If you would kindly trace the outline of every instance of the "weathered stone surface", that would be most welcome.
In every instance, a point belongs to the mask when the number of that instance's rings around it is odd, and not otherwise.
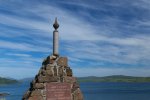
[[[83,96],[79,88],[73,93],[73,100],[83,100]]]
[[[46,76],[46,70],[42,69],[41,72],[42,75],[45,76]]]
[[[50,63],[50,56],[49,55],[46,59],[45,58],[43,62],[42,65],[46,65]]]
[[[25,100],[29,97],[31,92],[29,90],[24,94],[23,99],[24,100]]]
[[[33,97],[28,97],[30,98],[26,100],[44,100],[42,96],[31,96]]]
[[[49,64],[46,65],[46,70],[50,70],[53,66]]]
[[[42,92],[43,97],[46,97],[46,86],[45,89],[41,90],[41,94]],[[44,86],[45,86],[45,85],[44,84]]]
[[[44,89],[44,84],[42,83],[35,83],[33,87],[35,89]]]
[[[51,64],[53,64],[55,61],[56,60],[50,59],[49,62]]]
[[[56,60],[58,56],[52,55],[49,57],[54,60]]]
[[[79,88],[79,84],[76,82],[75,81],[72,85],[72,92],[73,92]]]
[[[62,76],[60,76],[60,82],[64,82],[64,77]]]
[[[47,83],[52,82],[59,82],[59,77],[55,76],[51,77],[49,77],[49,82]]]
[[[45,76],[39,76],[38,79],[39,84],[40,83],[44,83],[49,82],[47,83],[52,82],[58,82],[59,81],[59,77],[57,76],[51,76],[53,77]]]
[[[42,90],[36,90],[38,89],[34,90],[31,92],[31,96],[42,96],[41,91]]]
[[[49,80],[50,80],[48,76],[38,76],[38,82],[40,83],[49,82]]]
[[[59,67],[58,70],[58,74],[59,76],[63,76],[63,67]]]
[[[51,58],[53,57],[48,56],[47,59],[47,64],[53,64],[55,61],[56,60]]]
[[[77,81],[75,77],[73,77],[65,76],[64,78],[64,82],[68,83],[72,83],[72,84],[76,82]]]
[[[62,66],[67,67],[68,65],[68,61],[67,57],[61,57],[57,60],[57,64],[60,66]]]
[[[53,76],[53,72],[50,68],[49,70],[46,70],[46,72],[49,76]]]
[[[45,60],[44,58],[42,65],[52,64],[56,61],[54,60],[58,57],[52,56],[48,56]]]
[[[67,76],[73,77],[72,76],[72,69],[68,68],[66,68],[66,72]]]
[[[57,70],[56,65],[53,70],[54,70],[54,76],[57,76]]]
[[[67,57],[61,57],[57,59],[55,57],[53,64],[50,64],[50,59],[52,59],[50,55],[44,62],[45,65],[42,65],[42,67],[39,72],[35,77],[35,78],[31,83],[29,90],[29,92],[28,92],[23,96],[23,100],[83,100],[83,96],[79,88],[79,86],[75,77],[72,77],[72,70],[68,66],[67,61]],[[45,85],[48,84],[50,85]]]

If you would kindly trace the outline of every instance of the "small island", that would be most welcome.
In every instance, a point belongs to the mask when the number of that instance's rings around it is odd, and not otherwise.
[[[13,84],[18,83],[18,81],[14,79],[11,79],[0,77],[0,85],[2,85]]]
[[[0,93],[0,97],[10,95],[7,93]]]
[[[117,75],[112,75],[112,76],[98,77],[94,76],[84,77],[78,77],[78,82],[129,82],[127,83],[131,82],[129,83],[136,82],[150,82],[150,77],[137,77],[131,76]]]

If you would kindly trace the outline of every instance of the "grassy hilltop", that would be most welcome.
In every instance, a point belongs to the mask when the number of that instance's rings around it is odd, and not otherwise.
[[[116,75],[112,75],[112,76],[98,77],[93,76],[87,77],[82,77],[78,78],[78,82],[150,82],[150,77],[136,77],[130,76]]]
[[[9,84],[18,83],[18,81],[13,79],[4,78],[0,77],[0,85]]]

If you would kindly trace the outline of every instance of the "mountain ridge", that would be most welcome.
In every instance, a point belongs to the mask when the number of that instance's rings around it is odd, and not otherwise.
[[[78,77],[78,82],[150,82],[150,77],[144,77],[140,76],[142,77],[137,76],[133,76],[119,75],[112,75],[110,76],[106,76],[100,77],[94,76],[82,77]]]
[[[14,79],[10,78],[8,78],[0,77],[0,85],[11,84],[18,83],[18,81]]]
[[[78,82],[150,82],[150,77],[131,76],[121,75],[111,75],[109,76],[101,76],[103,77],[93,76],[81,77],[77,77]],[[25,79],[21,79],[21,81],[33,81],[31,80],[35,78],[23,78]]]

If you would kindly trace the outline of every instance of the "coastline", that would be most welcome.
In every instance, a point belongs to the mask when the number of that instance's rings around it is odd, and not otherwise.
[[[3,96],[11,95],[8,93],[0,93],[0,97]]]

